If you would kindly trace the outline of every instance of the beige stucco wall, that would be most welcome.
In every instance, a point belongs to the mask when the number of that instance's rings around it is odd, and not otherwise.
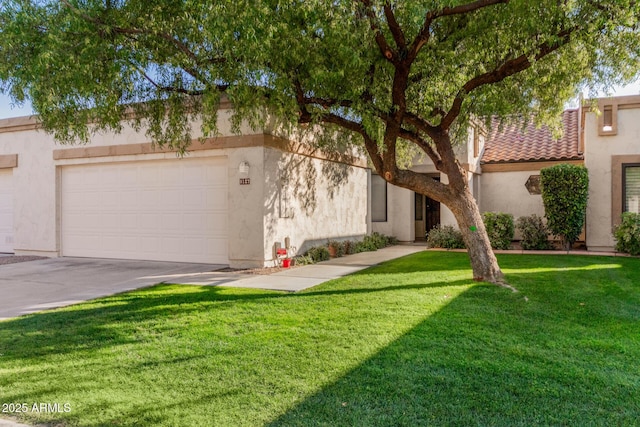
[[[502,212],[514,214],[514,220],[521,216],[525,216],[535,214],[539,216],[544,216],[544,208],[541,195],[531,195],[525,186],[525,184],[531,175],[540,175],[539,171],[524,171],[483,173],[481,180],[481,198],[480,207],[481,211]]]
[[[514,222],[520,217],[535,214],[541,217],[544,217],[544,208],[541,195],[531,195],[525,186],[525,184],[531,175],[540,175],[539,169],[530,171],[498,172],[483,173],[481,176],[481,197],[480,208],[481,212],[498,212],[511,213],[514,217]],[[515,239],[520,239],[521,237],[516,229]]]
[[[176,159],[176,154],[171,152],[157,152],[109,156],[64,158],[54,160],[54,150],[77,150],[79,146],[63,146],[56,144],[51,136],[34,127],[34,120],[26,118],[0,120],[0,155],[18,155],[18,165],[12,169],[14,192],[13,199],[14,221],[13,239],[15,254],[36,254],[50,256],[60,256],[59,196],[60,178],[60,168],[67,165],[130,162],[165,159]],[[229,250],[230,264],[235,267],[264,265],[264,231],[262,218],[265,181],[263,177],[264,147],[249,146],[241,148],[201,149],[187,153],[186,158],[223,157],[228,162]],[[144,132],[137,132],[126,126],[120,134],[96,134],[90,144],[81,146],[83,150],[96,147],[144,144],[150,142]],[[220,111],[219,126],[221,138],[234,136],[236,141],[258,134],[247,127],[243,127],[244,136],[238,137],[232,134],[228,122],[229,111]],[[238,166],[244,160],[250,164],[250,185],[240,185]]]
[[[311,246],[326,243],[328,239],[344,240],[362,238],[367,232],[368,192],[368,171],[364,168],[287,152],[272,148],[264,148],[264,191],[263,206],[259,213],[264,219],[264,239],[263,256],[268,265],[274,258],[274,245],[285,246],[285,238],[290,238],[290,245],[296,248],[298,253],[302,253]]]
[[[613,218],[612,207],[614,201],[612,190],[621,193],[622,184],[621,179],[612,180],[612,156],[631,156],[640,154],[640,107],[630,108],[625,109],[621,104],[617,113],[617,135],[610,135],[602,136],[598,135],[598,118],[594,112],[586,112],[584,129],[585,133],[585,165],[588,169],[590,181],[589,190],[589,200],[587,210],[587,227],[586,232],[587,246],[589,250],[612,250],[615,244],[612,233],[613,223],[619,219]],[[625,97],[617,99],[624,101],[636,101],[640,104],[640,97]]]
[[[56,194],[55,190],[57,181],[56,169],[52,159],[52,151],[55,145],[52,138],[42,132],[34,130],[5,131],[15,125],[23,124],[27,119],[8,119],[0,121],[0,155],[18,154],[18,166],[13,169],[13,184],[14,188],[13,201],[13,223],[14,229],[13,240],[16,253],[35,253],[53,256],[57,255],[58,243],[57,237],[56,206]]]
[[[387,184],[387,222],[371,222],[372,231],[395,237],[402,242],[413,242],[415,238],[414,211],[414,194],[412,191],[399,187]]]

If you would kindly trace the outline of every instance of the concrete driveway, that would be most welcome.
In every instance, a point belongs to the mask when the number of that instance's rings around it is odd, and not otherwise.
[[[12,264],[0,265],[0,320],[47,309],[65,306],[96,298],[140,288],[164,282],[208,286],[225,286],[295,292],[309,288],[330,280],[356,272],[385,261],[422,251],[424,247],[399,245],[372,252],[365,252],[312,265],[298,267],[267,275],[244,274],[240,272],[217,271],[226,266],[214,264],[198,264],[83,258],[56,258]]]
[[[69,305],[83,301],[148,286],[163,282],[171,282],[177,279],[209,272],[219,269],[225,266],[212,264],[196,264],[165,262],[120,260],[81,258],[68,258],[64,257],[12,264],[0,265],[0,320],[47,309]]]

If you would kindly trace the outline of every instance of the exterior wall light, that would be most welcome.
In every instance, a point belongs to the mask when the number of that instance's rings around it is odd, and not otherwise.
[[[240,163],[238,169],[239,173],[242,175],[248,176],[249,175],[250,167],[249,163],[246,161],[244,161]]]

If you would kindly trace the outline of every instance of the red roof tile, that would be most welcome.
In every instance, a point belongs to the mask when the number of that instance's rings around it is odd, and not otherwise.
[[[558,141],[554,139],[550,130],[545,126],[537,129],[534,123],[529,123],[523,132],[520,124],[505,125],[501,131],[495,125],[485,145],[485,149],[482,159],[483,164],[498,163],[531,162],[557,160],[576,160],[583,159],[583,155],[579,151],[579,110],[565,110],[562,117],[563,135]]]

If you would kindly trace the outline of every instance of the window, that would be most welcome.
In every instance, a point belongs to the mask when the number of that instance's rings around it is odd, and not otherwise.
[[[471,128],[472,135],[473,149],[473,157],[478,158],[481,154],[482,150],[484,146],[485,138],[484,132],[480,126],[475,126]]]
[[[423,203],[424,199],[423,195],[422,195],[418,193],[414,193],[415,207],[415,221],[422,221],[424,220],[424,216],[423,214],[424,210]]]
[[[617,135],[617,115],[618,105],[614,103],[610,104],[605,104],[601,101],[598,105],[598,109],[599,109],[601,113],[598,118],[598,133],[600,136],[613,135]]]
[[[612,106],[608,105],[610,106],[605,106],[603,113],[603,124],[602,131],[605,132],[611,132],[613,129],[613,111]]]
[[[640,164],[633,164],[629,165],[623,165],[623,212],[629,212],[640,213]]]
[[[371,213],[373,222],[387,222],[387,182],[380,176],[372,173],[371,178]]]

